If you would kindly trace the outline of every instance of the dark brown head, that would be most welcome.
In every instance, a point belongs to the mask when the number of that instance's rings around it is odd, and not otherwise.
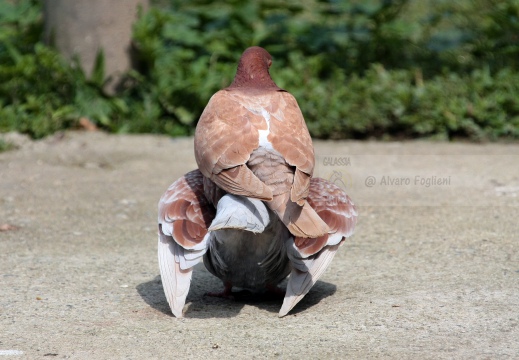
[[[237,89],[277,90],[281,90],[274,82],[270,76],[269,69],[272,63],[272,57],[266,50],[260,47],[254,46],[245,50],[240,59],[235,77],[233,83],[227,88],[228,90]]]

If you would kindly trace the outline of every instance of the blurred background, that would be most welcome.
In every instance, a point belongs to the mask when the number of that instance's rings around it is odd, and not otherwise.
[[[275,82],[297,98],[312,136],[325,139],[370,139],[393,140],[417,138],[482,141],[519,139],[519,0],[355,0],[239,1],[217,2],[198,0],[173,1],[163,0],[74,0],[0,0],[0,132],[19,131],[37,139],[64,129],[84,127],[112,132],[165,134],[176,136],[193,134],[197,120],[211,95],[231,82],[241,53],[249,46],[257,45],[266,48],[274,58],[270,72]]]

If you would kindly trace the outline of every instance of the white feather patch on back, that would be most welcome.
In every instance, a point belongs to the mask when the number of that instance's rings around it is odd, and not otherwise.
[[[268,149],[273,149],[272,145],[268,139],[268,135],[270,134],[270,125],[271,115],[264,107],[260,106],[246,106],[247,110],[256,115],[261,115],[265,120],[267,126],[267,130],[258,130],[259,136],[259,146]]]
[[[264,148],[267,149],[273,149],[272,145],[268,139],[268,136],[270,132],[270,115],[268,111],[263,108],[261,110],[261,114],[264,118],[267,124],[267,129],[265,130],[258,130],[259,134],[259,146]]]

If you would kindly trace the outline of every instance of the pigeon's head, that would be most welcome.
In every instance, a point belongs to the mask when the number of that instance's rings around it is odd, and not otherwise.
[[[281,90],[274,82],[270,76],[269,69],[272,64],[272,56],[264,49],[258,46],[254,46],[246,49],[240,58],[236,74],[233,82],[227,89],[231,90],[239,88],[242,89],[270,90]]]
[[[272,57],[266,50],[262,48],[257,46],[253,46],[246,49],[243,53],[240,59],[240,64],[243,62],[244,65],[252,65],[260,67],[268,70],[272,64]]]

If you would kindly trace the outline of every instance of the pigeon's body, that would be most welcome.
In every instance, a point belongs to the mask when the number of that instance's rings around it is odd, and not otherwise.
[[[306,200],[315,162],[312,141],[297,102],[293,96],[275,85],[267,71],[270,64],[270,55],[263,49],[254,47],[245,51],[242,56],[234,82],[227,88],[213,95],[201,116],[195,134],[195,156],[200,171],[220,188],[229,193],[255,198],[266,201],[267,206],[275,212],[293,235],[301,237],[317,237],[328,233],[329,228],[308,205]],[[282,161],[274,172],[260,178],[259,173],[263,165],[252,166],[251,161],[254,153],[261,150],[268,151]],[[271,182],[282,175],[290,184]]]
[[[204,264],[211,273],[219,278],[226,284],[254,291],[263,291],[269,286],[275,287],[281,281],[288,276],[291,270],[285,247],[285,241],[290,236],[287,229],[282,223],[261,201],[231,195],[227,195],[220,200],[218,208],[233,209],[229,211],[217,211],[217,215],[210,228],[224,226],[221,230],[212,230],[207,252],[204,256]]]
[[[353,202],[341,189],[325,180],[312,177],[309,190],[308,202],[330,227],[330,233],[317,238],[295,238],[277,216],[258,199],[227,194],[220,197],[216,209],[206,194],[218,194],[214,185],[204,186],[204,178],[200,171],[196,170],[188,173],[170,186],[159,202],[159,231],[158,254],[163,287],[174,316],[181,317],[190,284],[192,269],[203,258],[207,269],[222,280],[227,287],[236,286],[257,291],[274,287],[290,273],[284,302],[279,314],[283,317],[301,300],[328,267],[336,251],[344,239],[352,235],[357,216]]]
[[[302,299],[328,266],[341,242],[353,233],[357,212],[351,200],[341,189],[325,180],[313,178],[314,156],[311,139],[296,101],[292,95],[276,86],[268,72],[271,61],[269,54],[261,48],[253,47],[245,51],[240,61],[235,79],[231,86],[214,94],[199,120],[195,136],[195,155],[199,169],[187,174],[170,186],[159,202],[159,262],[165,294],[175,316],[180,317],[190,285],[192,267],[203,258],[206,268],[225,283],[226,292],[233,286],[259,291],[274,288],[290,274],[284,301],[279,315],[284,316]]]

